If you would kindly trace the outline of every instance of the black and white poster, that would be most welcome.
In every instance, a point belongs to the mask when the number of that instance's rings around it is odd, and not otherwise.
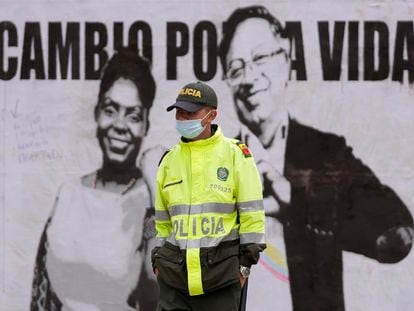
[[[226,136],[241,139],[251,149],[262,177],[265,203],[267,248],[249,277],[246,310],[409,310],[414,302],[414,255],[411,249],[414,236],[414,1],[220,1],[216,0],[116,1],[18,1],[2,0],[0,14],[0,164],[0,309],[9,311],[44,310],[106,311],[111,310],[155,310],[157,288],[149,259],[154,234],[153,217],[155,174],[161,155],[180,139],[175,127],[175,115],[165,111],[175,100],[181,87],[190,82],[203,81],[214,88],[218,96],[218,122]]]

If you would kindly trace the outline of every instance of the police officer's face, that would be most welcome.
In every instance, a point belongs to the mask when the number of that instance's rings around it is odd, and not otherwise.
[[[207,123],[211,123],[214,119],[217,113],[215,110],[211,110],[207,108],[204,107],[194,112],[190,112],[182,109],[180,108],[176,108],[176,120],[185,121],[185,120],[189,120],[202,119],[201,123],[204,127]]]
[[[146,127],[148,120],[136,87],[130,80],[121,78],[116,80],[109,90],[103,95],[103,102],[100,103],[97,118],[97,136],[104,155],[104,160],[116,164],[134,164],[140,148],[142,137],[145,135]]]
[[[287,58],[287,39],[282,39],[274,35],[271,30],[269,21],[259,18],[251,18],[244,21],[237,26],[234,36],[231,42],[228,54],[226,60],[227,65],[226,80],[230,86],[236,102],[236,108],[248,123],[254,123],[259,124],[264,121],[272,114],[277,113],[279,108],[284,105],[285,88],[289,73],[289,62]]]

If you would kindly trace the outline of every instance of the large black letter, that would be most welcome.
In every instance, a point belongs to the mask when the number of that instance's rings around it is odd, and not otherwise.
[[[365,22],[364,33],[364,80],[383,80],[387,78],[389,73],[389,33],[387,25],[383,22]],[[376,49],[375,48],[375,33],[378,33],[378,41],[379,45],[378,54],[378,66],[379,67],[375,68],[375,57],[374,53]]]
[[[402,22],[397,22],[397,32],[395,42],[394,58],[393,67],[392,80],[397,81],[403,82],[403,71],[408,69],[409,79],[409,83],[414,83],[414,27],[412,21],[406,21]],[[404,59],[404,47],[406,48],[408,59]],[[405,40],[406,42],[406,47],[405,44]]]
[[[217,33],[214,24],[208,21],[200,21],[196,26],[194,30],[193,47],[194,48],[193,55],[194,73],[198,80],[205,81],[211,80],[215,76],[217,68]],[[207,57],[206,69],[207,70],[203,71],[203,52],[206,51]],[[207,44],[205,50],[203,43],[204,35],[203,37],[204,31],[207,35],[206,42]]]
[[[348,80],[359,80],[359,61],[358,57],[359,43],[359,21],[352,21],[348,23],[349,27],[348,50]]]
[[[289,37],[291,41],[291,49],[294,50],[294,58],[291,50],[291,71],[296,70],[296,80],[307,80],[306,65],[305,66],[304,50],[303,37],[302,33],[301,22],[286,22],[286,30]]]
[[[123,37],[123,22],[114,22],[113,27],[113,45],[114,51],[118,51],[124,46]]]
[[[336,80],[340,80],[341,71],[342,55],[344,38],[345,22],[338,22],[340,21],[334,23],[334,29],[333,44],[331,49],[330,43],[329,28],[329,22],[325,21],[320,21],[322,22],[318,22],[319,40],[323,73],[323,79],[329,81]]]
[[[41,37],[40,24],[39,22],[30,22],[25,24],[24,38],[22,60],[21,75],[21,79],[30,79],[30,70],[33,69],[35,70],[35,75],[36,79],[45,79],[45,73],[43,57]],[[32,59],[30,58],[32,49],[33,44],[34,58]]]
[[[186,24],[181,22],[168,22],[167,25],[167,80],[173,80],[177,79],[177,56],[182,56],[188,53],[189,47],[189,32],[188,28]],[[177,38],[177,33],[179,33],[181,37],[181,43],[182,44],[178,45]]]
[[[4,44],[4,34],[7,30],[8,34],[8,42],[7,46],[12,47],[17,47],[17,30],[14,24],[10,22],[5,21],[0,23],[0,79],[4,80],[8,80],[12,79],[15,75],[17,70],[17,57],[8,57],[8,69],[5,69],[4,58],[4,51],[6,44]]]
[[[61,79],[67,79],[67,75],[69,62],[69,55],[72,50],[71,65],[72,63],[71,74],[72,79],[79,79],[79,61],[80,57],[79,42],[79,23],[73,22],[67,23],[66,32],[66,40],[63,44],[62,26],[60,22],[51,22],[49,25],[49,58],[48,79],[56,79],[57,73],[56,74],[57,66],[57,52],[58,50],[61,75]]]
[[[108,40],[107,31],[105,25],[102,23],[86,23],[85,26],[85,79],[88,80],[99,79],[101,70],[108,58],[108,53],[103,49],[106,47]],[[97,55],[99,60],[97,69],[95,67],[95,55]],[[95,45],[95,32],[98,36],[98,41]]]
[[[141,55],[145,57],[152,64],[152,36],[151,27],[146,23],[141,21],[137,21],[130,26],[129,33],[129,46],[133,46],[139,49]],[[141,46],[137,45],[140,43],[140,38],[142,38]]]

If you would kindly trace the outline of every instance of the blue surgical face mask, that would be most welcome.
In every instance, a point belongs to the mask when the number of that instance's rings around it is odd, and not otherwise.
[[[188,139],[192,139],[200,135],[203,131],[206,128],[207,124],[203,127],[201,123],[210,113],[211,111],[205,115],[202,119],[186,120],[176,120],[176,128],[179,133],[179,134]]]

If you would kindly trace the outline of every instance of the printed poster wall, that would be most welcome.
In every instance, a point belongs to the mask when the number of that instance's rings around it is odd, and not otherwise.
[[[157,287],[149,258],[154,233],[153,200],[156,169],[162,154],[180,139],[175,127],[175,113],[165,111],[175,100],[180,89],[189,82],[202,81],[215,88],[219,99],[217,122],[226,136],[238,138],[249,145],[263,180],[266,217],[267,248],[252,271],[247,290],[246,310],[409,310],[414,302],[414,255],[412,251],[414,199],[414,1],[221,1],[215,0],[169,1],[10,1],[2,0],[0,14],[1,177],[0,182],[0,310],[155,310]]]

